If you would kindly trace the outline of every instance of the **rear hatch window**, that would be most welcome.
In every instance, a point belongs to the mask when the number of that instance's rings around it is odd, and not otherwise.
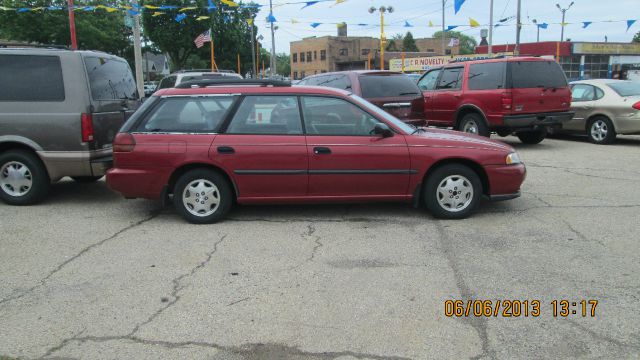
[[[553,61],[514,61],[509,63],[509,69],[511,88],[517,89],[520,88],[554,88],[567,87],[567,81],[564,73],[558,64]]]
[[[129,65],[125,61],[114,59],[98,57],[86,57],[85,62],[93,100],[109,100],[138,99],[137,89]]]
[[[359,78],[362,91],[362,97],[367,98],[394,97],[399,97],[415,95],[420,95],[421,93],[415,82],[403,74],[399,74],[385,75],[381,74],[379,75],[361,75]]]

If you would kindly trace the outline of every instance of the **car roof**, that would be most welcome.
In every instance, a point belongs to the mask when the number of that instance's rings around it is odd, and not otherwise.
[[[226,86],[214,86],[194,88],[169,88],[163,89],[155,93],[154,96],[186,96],[226,94],[288,94],[311,95],[330,95],[342,97],[350,95],[351,92],[339,89],[319,86],[258,86],[236,85],[228,85]]]
[[[321,73],[319,74],[310,75],[304,78],[305,79],[321,76],[340,74],[348,74],[365,75],[388,74],[403,74],[400,72],[385,70],[347,70],[345,71],[341,71]]]
[[[569,84],[584,84],[599,85],[616,83],[629,82],[633,82],[629,80],[608,79],[584,79],[586,80],[581,80],[573,81]]]

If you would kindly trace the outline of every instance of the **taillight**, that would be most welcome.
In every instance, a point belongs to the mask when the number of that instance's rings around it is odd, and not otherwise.
[[[94,133],[92,117],[91,113],[82,113],[81,116],[81,126],[82,142],[90,142],[94,140]]]
[[[503,92],[501,101],[503,110],[511,110],[512,108],[512,96],[511,92]]]
[[[136,143],[134,138],[131,134],[127,133],[118,133],[115,138],[113,144],[113,152],[132,152],[134,149]]]
[[[633,108],[637,110],[640,110],[640,101],[636,102],[636,103],[632,105]]]

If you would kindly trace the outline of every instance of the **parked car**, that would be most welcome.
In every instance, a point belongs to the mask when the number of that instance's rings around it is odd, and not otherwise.
[[[407,73],[404,75],[410,78],[410,79],[416,83],[417,83],[420,78],[421,78],[422,74],[418,73]]]
[[[424,101],[422,94],[414,81],[402,73],[389,71],[363,70],[356,71],[345,71],[319,74],[307,77],[297,84],[300,85],[325,86],[349,91],[367,100],[405,122],[415,125],[422,125],[426,124],[423,107]]]
[[[215,72],[204,70],[180,70],[162,79],[159,84],[156,90],[174,87],[186,81],[192,81],[222,78],[229,78],[242,79],[242,76],[229,70],[222,70]]]
[[[211,223],[221,220],[235,202],[242,204],[308,202],[401,201],[425,204],[435,217],[456,219],[468,216],[476,209],[482,196],[495,201],[518,197],[526,168],[512,147],[500,142],[473,135],[444,130],[412,127],[356,95],[347,91],[323,87],[292,87],[287,83],[253,80],[239,80],[235,82],[207,81],[184,83],[175,88],[159,90],[123,125],[114,142],[115,167],[107,172],[107,184],[127,198],[167,199],[170,193],[177,211],[187,220],[194,223]]]
[[[151,96],[156,89],[158,85],[158,84],[153,82],[149,82],[144,84],[144,93],[145,97],[147,97]]]
[[[599,144],[610,144],[615,141],[617,134],[640,134],[640,82],[606,79],[577,81],[571,83],[572,93],[572,110],[576,112],[574,118],[563,126],[562,132],[586,134],[592,143]]]
[[[487,136],[493,131],[502,137],[514,133],[523,143],[534,144],[541,142],[546,136],[548,127],[559,128],[574,116],[570,110],[571,92],[561,67],[554,61],[541,58],[525,57],[516,57],[452,63],[426,72],[418,82],[418,86],[422,89],[425,101],[425,115],[430,125],[449,127],[462,131]]]
[[[70,176],[78,182],[90,182],[98,180],[112,164],[112,142],[118,130],[139,105],[139,98],[129,65],[124,59],[101,52],[64,50],[60,49],[10,48],[0,50],[0,164],[0,199],[8,204],[19,205],[35,204],[44,198],[51,182],[56,181],[65,176]]]

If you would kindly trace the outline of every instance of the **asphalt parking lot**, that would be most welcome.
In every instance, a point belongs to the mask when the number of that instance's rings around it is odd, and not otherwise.
[[[474,217],[460,221],[438,221],[424,211],[403,204],[235,207],[228,220],[215,225],[199,226],[187,224],[171,209],[162,210],[156,201],[126,200],[108,190],[104,181],[88,185],[65,181],[54,185],[51,197],[42,205],[30,207],[0,206],[0,355],[24,358],[147,359],[391,359],[636,358],[640,356],[640,245],[638,240],[640,200],[640,136],[628,136],[609,146],[595,146],[578,137],[546,140],[539,145],[525,146],[512,136],[505,140],[518,149],[529,169],[521,199],[484,205]],[[446,299],[541,300],[540,317],[446,317],[444,303]],[[552,300],[598,300],[595,317],[575,315],[553,317]]]

